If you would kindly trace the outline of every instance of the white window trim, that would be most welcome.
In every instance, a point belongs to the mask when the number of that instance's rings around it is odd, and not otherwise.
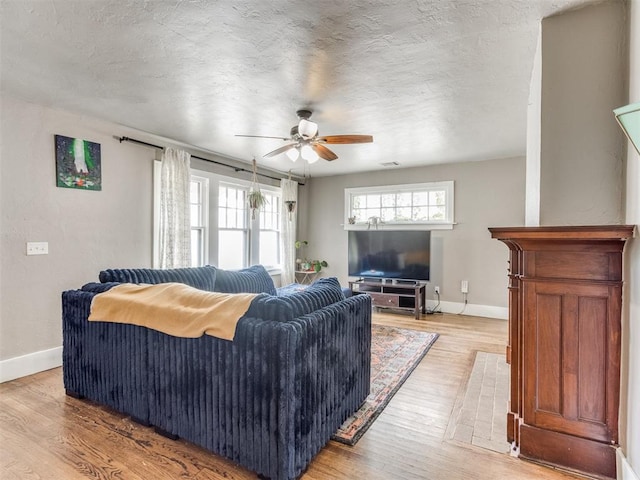
[[[192,173],[191,176],[191,181],[197,182],[201,185],[202,199],[202,206],[203,225],[199,228],[202,232],[203,256],[202,260],[204,265],[209,264],[209,241],[210,227],[209,204],[209,179]]]
[[[248,223],[247,225],[249,237],[249,252],[248,264],[251,265],[258,263],[259,249],[258,244],[258,240],[255,235],[251,235],[255,231],[260,231],[260,216],[257,214],[255,220],[252,220],[249,212],[247,210],[248,218]],[[221,184],[236,188],[249,189],[253,182],[217,175],[218,180],[218,184]],[[259,184],[260,189],[274,194],[281,198],[281,188],[269,185]],[[280,271],[283,267],[280,265],[264,266],[270,272]],[[215,204],[216,212],[218,207],[217,202],[217,186],[216,188]],[[218,226],[216,222],[216,234]]]
[[[354,195],[371,194],[381,194],[393,192],[445,190],[446,194],[445,215],[445,220],[441,221],[419,222],[388,222],[380,223],[376,228],[383,229],[424,230],[452,229],[455,224],[454,217],[454,181],[442,181],[440,182],[433,182],[412,184],[392,185],[361,187],[345,188],[344,225],[344,230],[364,230],[375,228],[371,226],[366,222],[359,222],[351,225],[347,219],[351,216],[352,208],[352,199]]]
[[[161,187],[160,176],[161,178],[161,161],[157,160],[154,160],[153,165],[153,236],[152,234],[153,242],[153,268],[160,268],[160,242],[159,240],[160,236],[158,233],[160,230],[160,209]]]
[[[235,181],[231,181],[232,179],[219,178],[216,184],[216,191],[215,196],[212,200],[212,208],[215,208],[216,216],[216,223],[214,227],[216,239],[216,248],[214,254],[217,260],[214,264],[220,266],[220,254],[218,240],[220,231],[219,216],[220,207],[219,203],[219,195],[221,187],[241,190],[245,190],[245,185]],[[241,232],[245,232],[244,241],[246,242],[244,256],[242,260],[243,265],[252,263],[251,255],[254,247],[252,237],[252,221],[249,213],[246,208],[242,208],[245,223],[243,227],[227,228],[223,230]]]
[[[273,187],[271,188],[265,188],[261,185],[260,189],[271,194],[278,200],[279,208],[279,219],[277,223],[278,229],[262,229],[260,226],[260,218],[262,214],[262,211],[256,215],[255,223],[255,227],[258,232],[267,231],[277,231],[279,239],[278,243],[282,245],[282,236],[281,219],[284,214],[282,206],[282,193],[280,188]],[[282,271],[282,252],[280,246],[279,248],[278,254],[279,260],[277,264],[269,265],[260,262],[269,272],[274,271]],[[254,249],[253,254],[255,258],[253,260],[258,261],[259,252],[259,248],[253,245]]]

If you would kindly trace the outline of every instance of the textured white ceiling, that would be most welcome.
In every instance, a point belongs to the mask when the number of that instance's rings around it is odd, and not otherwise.
[[[5,93],[41,104],[97,117],[248,162],[254,155],[261,166],[315,176],[381,169],[381,163],[395,161],[403,167],[524,155],[528,93],[540,18],[586,4],[592,0],[324,0],[297,2],[280,0],[206,1],[0,0],[1,52],[0,60],[1,88]],[[295,110],[309,106],[322,134],[371,134],[374,144],[330,146],[340,157],[331,163],[321,160],[310,166],[281,157],[265,160],[262,155],[284,144],[281,140],[237,138],[235,134],[286,136],[297,121]]]

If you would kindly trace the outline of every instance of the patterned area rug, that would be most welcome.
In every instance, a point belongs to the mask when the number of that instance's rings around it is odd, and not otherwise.
[[[363,405],[356,413],[346,420],[332,437],[333,440],[349,445],[354,445],[371,425],[426,354],[439,335],[435,333],[423,332],[386,326],[372,325],[372,354],[371,377],[371,391]]]

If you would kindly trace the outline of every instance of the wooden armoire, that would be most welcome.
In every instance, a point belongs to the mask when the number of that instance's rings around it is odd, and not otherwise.
[[[509,246],[509,337],[506,355],[511,368],[510,405],[508,415],[508,440],[521,457],[543,462],[601,477],[616,478],[615,447],[618,443],[618,412],[619,408],[623,249],[626,240],[632,236],[634,226],[608,226],[490,228],[491,235]]]

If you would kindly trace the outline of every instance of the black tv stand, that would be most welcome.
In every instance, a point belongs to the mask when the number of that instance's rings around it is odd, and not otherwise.
[[[409,281],[409,283],[400,283],[386,282],[382,279],[375,279],[372,281],[366,278],[355,281],[349,281],[349,287],[355,293],[364,293],[368,294],[372,297],[373,305],[378,308],[384,308],[413,311],[415,318],[419,319],[421,313],[426,314],[426,284],[416,281]]]

